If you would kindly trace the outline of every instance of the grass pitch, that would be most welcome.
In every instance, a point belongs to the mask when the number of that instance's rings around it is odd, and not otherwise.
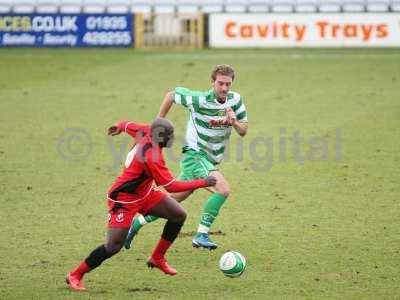
[[[337,299],[400,299],[400,233],[399,228],[400,164],[400,50],[227,50],[177,51],[87,50],[59,50],[9,49],[0,51],[0,168],[1,180],[0,239],[0,299]],[[67,290],[64,280],[66,273],[104,240],[106,216],[105,193],[120,171],[129,138],[123,136],[108,139],[105,133],[108,126],[121,119],[148,122],[155,116],[165,92],[179,85],[201,90],[209,89],[209,73],[213,64],[231,63],[238,73],[233,88],[244,96],[250,120],[249,134],[242,140],[234,136],[229,159],[220,167],[232,186],[232,192],[213,228],[213,238],[221,247],[211,252],[191,248],[191,236],[196,227],[207,192],[199,191],[184,203],[189,215],[182,234],[169,253],[169,262],[178,269],[178,275],[172,278],[145,267],[145,261],[159,237],[164,222],[160,221],[144,228],[130,251],[123,251],[85,278],[88,293],[77,294]],[[248,268],[241,278],[226,279],[217,269],[218,258],[228,249],[237,250],[247,258]],[[183,137],[187,116],[183,108],[174,106],[168,117],[175,123],[178,136]],[[179,138],[174,149],[167,157],[172,170],[178,175]]]

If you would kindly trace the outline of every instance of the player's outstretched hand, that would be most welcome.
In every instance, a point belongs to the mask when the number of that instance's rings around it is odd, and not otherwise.
[[[121,131],[118,126],[114,125],[108,128],[108,135],[112,135],[113,136],[117,135],[121,133]]]
[[[212,186],[216,185],[217,181],[217,179],[213,176],[209,176],[205,178],[207,188],[208,186]]]

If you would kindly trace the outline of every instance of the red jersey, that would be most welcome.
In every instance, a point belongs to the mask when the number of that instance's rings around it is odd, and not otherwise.
[[[109,198],[115,201],[128,202],[135,202],[146,197],[151,192],[154,181],[158,185],[164,186],[170,192],[174,192],[190,190],[206,186],[204,178],[187,182],[177,182],[170,172],[165,163],[161,148],[156,144],[152,142],[150,131],[150,126],[145,124],[140,124],[124,121],[118,124],[119,129],[127,133],[136,139],[137,143],[132,161],[124,167],[123,173],[117,179],[110,189],[108,193]]]

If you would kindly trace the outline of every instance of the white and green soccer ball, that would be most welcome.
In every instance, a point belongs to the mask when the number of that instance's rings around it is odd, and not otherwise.
[[[230,277],[239,277],[244,271],[246,267],[246,260],[243,255],[236,251],[229,251],[225,253],[224,253],[220,259],[219,262],[219,268],[223,273],[225,276]]]

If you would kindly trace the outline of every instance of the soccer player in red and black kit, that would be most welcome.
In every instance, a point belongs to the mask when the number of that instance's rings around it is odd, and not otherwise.
[[[167,274],[173,275],[177,273],[175,269],[169,266],[165,258],[165,253],[174,241],[186,219],[186,212],[178,202],[163,192],[153,187],[153,182],[164,188],[171,193],[196,189],[215,185],[217,180],[213,177],[184,182],[175,180],[166,166],[162,152],[162,148],[171,146],[174,139],[174,128],[171,122],[163,118],[158,118],[151,125],[139,124],[124,121],[112,126],[108,130],[108,134],[113,136],[125,132],[132,136],[137,142],[136,151],[131,161],[128,160],[121,176],[119,176],[108,192],[108,226],[106,243],[93,250],[87,258],[68,274],[66,280],[71,289],[80,291],[85,290],[83,283],[83,276],[100,265],[105,260],[119,252],[122,247],[130,227],[133,218],[138,212],[144,215],[150,214],[167,219],[161,238],[147,262],[149,267],[155,267]]]

